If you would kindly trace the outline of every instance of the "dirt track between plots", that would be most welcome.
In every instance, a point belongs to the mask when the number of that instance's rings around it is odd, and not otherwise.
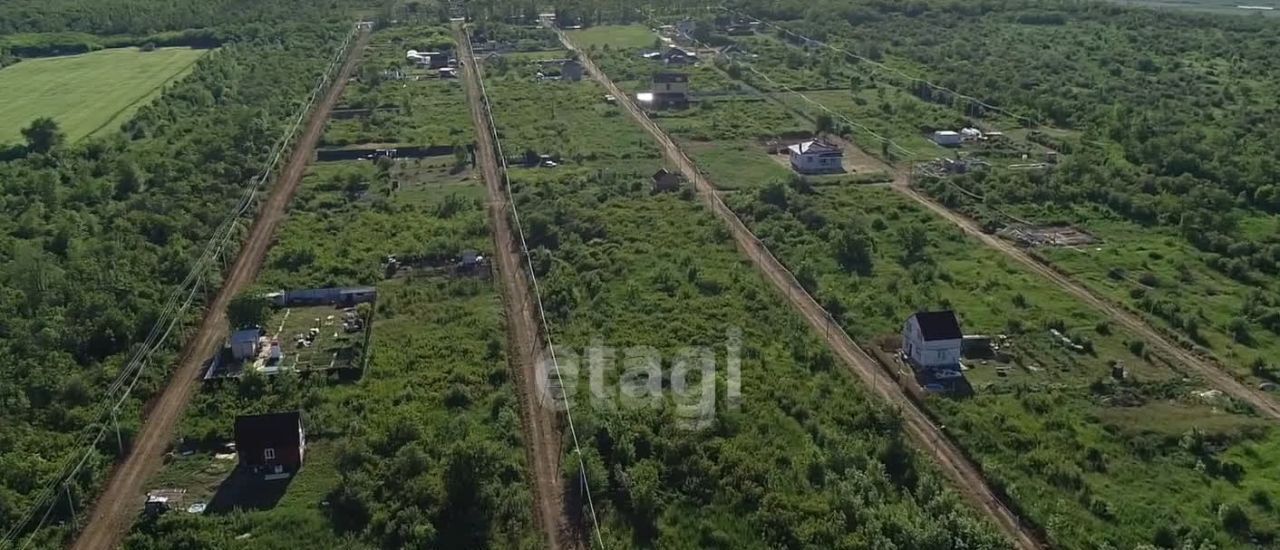
[[[565,47],[578,53],[587,73],[606,88],[639,124],[655,138],[667,159],[675,165],[693,185],[700,200],[726,224],[738,247],[758,269],[818,333],[824,336],[829,346],[875,395],[899,407],[904,421],[903,426],[916,445],[932,457],[940,470],[954,481],[957,490],[973,505],[987,514],[1018,548],[1031,549],[1045,547],[1037,531],[1023,523],[989,486],[976,464],[967,459],[960,449],[946,437],[919,406],[909,398],[896,380],[885,372],[873,358],[855,344],[843,331],[838,329],[825,311],[799,284],[791,274],[720,199],[713,184],[702,176],[694,164],[660,128],[580,50],[561,31],[555,30]]]
[[[901,173],[894,179],[894,189],[956,225],[967,234],[1010,257],[1053,283],[1079,300],[1100,311],[1143,339],[1174,361],[1204,377],[1209,384],[1251,405],[1261,414],[1270,418],[1280,420],[1280,405],[1268,395],[1241,382],[1220,367],[1181,346],[1123,307],[1099,296],[1065,275],[1040,262],[1010,242],[986,233],[972,220],[936,202],[911,186],[906,175]]]
[[[202,366],[221,344],[227,330],[224,313],[227,305],[234,296],[253,282],[272,243],[276,229],[285,217],[287,207],[297,189],[325,127],[329,112],[340,96],[368,38],[367,32],[362,31],[351,48],[334,83],[314,109],[290,156],[289,161],[258,213],[246,239],[216,296],[207,306],[200,325],[184,347],[178,365],[165,388],[153,403],[126,459],[114,469],[85,526],[71,548],[79,550],[101,550],[119,546],[142,506],[142,492],[148,479],[159,470],[174,429],[198,384]]]
[[[1280,402],[1264,392],[1242,383],[1212,359],[1206,359],[1205,355],[1211,355],[1207,350],[1200,353],[1188,349],[1154,327],[1143,318],[1115,302],[1100,296],[1068,276],[1039,261],[1011,242],[983,232],[975,221],[946,207],[910,185],[910,169],[891,166],[867,153],[856,145],[842,138],[830,136],[848,151],[856,152],[860,168],[893,174],[892,188],[957,226],[965,233],[1027,267],[1086,304],[1117,321],[1123,326],[1145,340],[1169,359],[1204,377],[1211,385],[1252,406],[1261,414],[1280,421]],[[772,95],[755,89],[761,96],[806,120],[812,120],[808,115]]]
[[[565,491],[560,473],[561,439],[552,408],[542,407],[537,376],[539,359],[545,355],[529,283],[524,274],[524,265],[516,235],[510,223],[508,198],[498,161],[491,121],[481,86],[482,74],[463,29],[455,26],[455,39],[460,49],[459,59],[463,60],[465,85],[477,138],[476,156],[486,185],[489,221],[494,240],[497,267],[501,279],[510,366],[518,384],[526,452],[533,480],[533,496],[537,511],[534,519],[547,538],[548,547],[553,549],[582,547],[582,538],[567,514]]]

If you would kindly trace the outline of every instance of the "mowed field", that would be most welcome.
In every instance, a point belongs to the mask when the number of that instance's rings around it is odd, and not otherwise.
[[[185,75],[199,58],[208,51],[184,48],[164,48],[145,53],[133,47],[98,51],[82,55],[25,60],[0,71],[0,134],[0,145],[21,141],[20,130],[29,125],[32,120],[44,116],[53,116],[71,141],[78,140],[106,128],[115,127],[162,90],[165,83]]]
[[[594,46],[600,48],[607,46],[617,49],[636,48],[652,48],[657,35],[646,26],[635,24],[630,25],[604,25],[568,31],[568,33],[575,42],[585,47]]]

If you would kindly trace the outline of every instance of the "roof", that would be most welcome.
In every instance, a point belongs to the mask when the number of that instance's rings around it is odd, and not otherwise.
[[[689,75],[685,73],[667,72],[661,72],[653,74],[653,82],[662,83],[675,83],[688,82]]]
[[[236,416],[234,427],[234,434],[236,442],[272,440],[283,436],[291,440],[298,437],[298,429],[301,422],[301,415],[299,411],[284,412],[253,415]]]
[[[656,182],[670,182],[674,181],[678,182],[682,177],[678,174],[667,170],[664,168],[659,170],[652,175],[652,179]]]
[[[376,293],[376,288],[369,286],[362,287],[353,287],[341,288],[340,293],[344,295],[349,294],[361,294]]]
[[[960,135],[957,132],[949,130],[940,130],[934,132],[934,135],[941,136],[956,136]]]
[[[926,341],[959,339],[963,337],[958,321],[953,311],[948,310],[928,312],[918,312],[913,315],[919,325],[922,337]]]
[[[261,328],[256,327],[238,330],[231,334],[230,340],[233,342],[247,342],[256,343],[261,335]]]
[[[842,152],[839,147],[821,140],[810,140],[787,147],[789,150],[798,154],[811,154],[833,152]]]

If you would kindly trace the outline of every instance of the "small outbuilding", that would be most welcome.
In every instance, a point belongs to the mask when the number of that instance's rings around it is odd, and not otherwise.
[[[663,53],[662,58],[664,62],[669,65],[687,65],[695,63],[698,59],[696,52],[679,47],[673,46]]]
[[[240,466],[253,472],[266,474],[267,479],[287,478],[302,467],[305,451],[305,431],[300,411],[237,416],[235,420],[234,435]]]
[[[919,369],[958,369],[962,353],[963,337],[959,323],[952,310],[918,312],[909,317],[904,326],[902,334],[903,354],[913,367]]]
[[[677,173],[669,171],[664,168],[654,173],[652,177],[652,192],[660,192],[673,191],[678,189],[683,181],[683,177]]]
[[[561,64],[560,70],[561,78],[562,80],[571,81],[581,81],[583,77],[584,71],[583,65],[578,60],[567,60]]]
[[[236,331],[231,334],[229,341],[233,358],[237,360],[244,360],[251,359],[257,356],[261,349],[261,344],[263,333],[262,327],[253,327]]]
[[[947,147],[955,147],[960,145],[962,141],[962,136],[957,132],[949,130],[941,130],[933,132],[930,139],[935,142],[937,145]]]
[[[841,147],[821,139],[807,141],[792,145],[788,149],[791,166],[797,172],[804,174],[837,173],[843,171],[842,161],[843,157],[843,151]]]

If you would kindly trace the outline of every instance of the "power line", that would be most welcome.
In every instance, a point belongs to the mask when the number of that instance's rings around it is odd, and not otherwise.
[[[787,91],[818,107],[828,114],[841,120],[846,124],[863,132],[899,151],[905,156],[910,156],[914,153],[901,146],[889,138],[878,133],[865,125],[859,123],[813,99],[801,92],[774,80],[766,74],[759,71],[750,64],[736,61],[727,55],[722,53],[717,54],[741,66],[746,68],[772,85]],[[691,36],[686,36],[698,46],[707,49],[715,49]],[[649,23],[656,23],[651,15],[637,9],[638,13],[645,15]]]
[[[734,10],[721,5],[720,9],[727,12],[762,24],[794,37],[804,40],[806,44],[815,44],[840,53],[882,70],[896,75],[909,81],[925,84],[931,88],[949,93],[956,97],[967,100],[986,109],[1005,115],[1031,125],[1039,125],[1036,120],[987,103],[977,98],[937,84],[922,78],[916,77],[902,71],[836,46],[799,34],[779,25]]]
[[[534,294],[549,354],[558,380],[563,380],[551,336],[551,332],[542,303],[540,287],[533,267],[531,257],[514,198],[511,189],[506,158],[502,150],[483,77],[474,55],[469,32],[464,25],[463,32],[471,55],[472,69],[476,74],[489,126],[502,168],[502,176],[507,197],[520,241],[529,276],[534,288]],[[561,392],[565,405],[566,418],[580,469],[582,482],[591,515],[594,533],[601,549],[605,548],[587,476],[587,472],[575,426],[572,418],[570,398],[567,392]]]
[[[117,427],[116,415],[135,387],[153,354],[160,349],[193,302],[208,269],[221,256],[234,233],[236,223],[252,205],[259,192],[282,157],[284,151],[341,61],[358,29],[353,27],[338,47],[333,58],[317,80],[306,101],[290,125],[273,144],[273,151],[259,176],[254,177],[236,204],[216,229],[184,279],[174,290],[142,343],[109,386],[103,396],[104,401],[97,417],[98,431],[89,430],[82,432],[73,448],[83,448],[83,454],[69,453],[54,478],[33,502],[35,503],[6,533],[0,541],[0,547],[7,547],[13,544],[42,507],[47,509],[24,544],[24,549],[49,519],[60,488],[67,486],[94,453],[96,446],[106,434],[108,417]],[[124,391],[114,396],[123,387]]]

